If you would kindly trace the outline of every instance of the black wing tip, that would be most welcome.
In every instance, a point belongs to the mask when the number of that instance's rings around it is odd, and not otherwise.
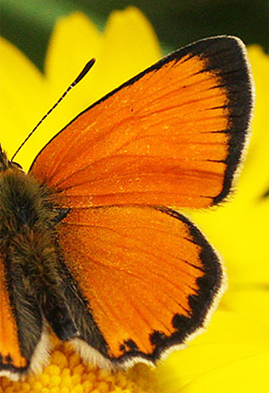
[[[229,100],[230,119],[227,133],[229,136],[229,144],[228,155],[225,161],[226,167],[222,191],[213,200],[213,204],[217,204],[225,199],[229,194],[232,189],[235,177],[240,167],[244,157],[245,151],[250,135],[250,128],[253,112],[253,95],[251,86],[247,79],[247,75],[244,83],[246,87],[244,92],[243,90],[240,98],[238,98],[237,94],[231,90],[228,92]]]
[[[239,166],[249,134],[250,125],[253,113],[254,99],[254,86],[250,67],[245,46],[239,38],[231,36],[219,36],[199,41],[194,44],[196,54],[206,59],[206,71],[215,73],[219,76],[221,85],[226,89],[228,101],[227,106],[229,113],[229,119],[228,128],[226,132],[229,137],[229,144],[228,155],[225,161],[226,167],[222,191],[213,200],[213,205],[216,205],[225,199],[231,191],[235,175]]]
[[[233,36],[223,35],[203,39],[187,46],[175,53],[178,61],[187,54],[192,57],[197,56],[205,60],[206,68],[203,70],[214,73],[220,78],[220,85],[226,89],[228,101],[227,106],[229,113],[229,123],[226,132],[229,137],[229,144],[228,155],[225,161],[226,167],[222,191],[212,200],[212,205],[216,205],[225,199],[229,194],[231,190],[237,170],[240,165],[245,146],[249,135],[250,124],[253,116],[254,98],[254,85],[250,65],[247,56],[246,47],[240,38]]]

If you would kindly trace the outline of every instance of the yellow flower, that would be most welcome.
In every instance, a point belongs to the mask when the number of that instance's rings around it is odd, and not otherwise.
[[[92,367],[88,365],[83,364],[79,355],[70,347],[66,344],[61,344],[57,342],[53,351],[49,364],[40,375],[34,376],[35,375],[27,376],[24,381],[13,382],[4,377],[0,381],[0,393],[24,393],[28,392],[35,393],[107,393],[111,392],[116,393],[129,393],[133,392],[142,393],[154,393],[159,391],[156,385],[155,375],[151,369],[144,365],[140,364],[125,372],[121,371],[111,374],[110,371]]]
[[[230,202],[209,212],[194,212],[192,216],[223,256],[227,265],[230,287],[219,309],[214,315],[208,331],[196,339],[184,350],[173,354],[153,371],[144,365],[137,365],[129,371],[112,374],[83,364],[79,356],[66,344],[56,343],[50,363],[39,376],[27,376],[24,382],[12,382],[5,378],[1,380],[0,393],[27,392],[58,393],[119,392],[200,392],[267,392],[266,368],[268,359],[266,352],[268,335],[267,331],[268,271],[268,229],[266,217],[268,213],[268,199],[263,197],[268,188],[268,118],[266,113],[268,106],[268,94],[265,90],[268,59],[259,48],[252,47],[250,53],[257,90],[257,106],[248,156],[237,186],[238,192],[232,197]],[[58,22],[51,38],[43,76],[20,52],[4,39],[0,40],[0,123],[2,131],[1,144],[10,157],[41,117],[77,75],[85,63],[92,57],[97,57],[97,63],[81,84],[74,89],[55,112],[44,123],[21,151],[16,159],[27,170],[36,154],[50,138],[83,109],[123,82],[160,58],[160,51],[154,31],[141,13],[132,7],[125,11],[112,13],[103,34],[99,32],[96,28],[84,15],[77,13]]]

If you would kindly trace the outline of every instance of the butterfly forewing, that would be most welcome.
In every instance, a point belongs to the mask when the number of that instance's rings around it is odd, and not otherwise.
[[[84,207],[112,205],[142,204],[187,207],[206,207],[219,201],[226,196],[230,188],[234,172],[239,160],[248,125],[251,97],[248,72],[241,45],[236,38],[216,38],[199,42],[172,54],[122,86],[94,105],[79,116],[62,131],[43,149],[34,162],[31,171],[39,179],[57,190],[60,203],[67,207]]]

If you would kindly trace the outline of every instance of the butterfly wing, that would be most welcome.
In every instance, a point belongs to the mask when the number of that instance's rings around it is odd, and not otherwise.
[[[241,154],[249,122],[251,102],[251,85],[243,48],[240,40],[229,37],[218,37],[197,42],[172,54],[118,88],[81,114],[54,138],[38,155],[31,168],[31,172],[41,181],[56,189],[61,206],[70,207],[86,207],[110,205],[145,204],[199,208],[216,204],[228,194]]]
[[[32,297],[30,297],[23,283],[25,281],[18,270],[13,271],[11,262],[7,263],[0,253],[0,375],[8,375],[11,379],[16,379],[27,371],[30,366],[30,361],[35,362],[33,358],[34,353],[45,362],[46,358],[46,351],[44,347],[47,345],[45,335],[45,333],[42,338],[42,319],[39,308]],[[32,370],[39,366],[32,363]]]
[[[181,343],[204,323],[209,308],[215,297],[221,290],[222,274],[221,266],[214,252],[201,233],[183,216],[169,209],[148,207],[132,206],[125,207],[115,206],[103,208],[73,209],[59,225],[58,230],[63,257],[68,268],[77,283],[79,290],[88,301],[87,312],[96,323],[104,339],[103,354],[114,363],[127,364],[140,359],[155,362],[167,348]],[[91,337],[85,333],[78,337],[91,346],[96,348]],[[76,340],[78,347],[84,348],[82,341]],[[78,311],[73,320],[79,320]],[[85,312],[84,317],[89,318]]]
[[[33,163],[30,173],[55,191],[56,204],[66,212],[58,224],[59,244],[66,265],[84,309],[83,313],[77,312],[70,294],[67,302],[77,324],[80,335],[76,342],[85,342],[113,362],[126,364],[133,359],[157,360],[168,347],[180,344],[203,324],[221,288],[222,274],[218,258],[201,233],[185,218],[174,211],[159,206],[204,207],[216,204],[228,194],[239,161],[246,136],[251,109],[251,84],[243,48],[239,40],[231,37],[218,37],[195,43],[172,54],[118,88],[81,114],[56,136],[39,154]]]

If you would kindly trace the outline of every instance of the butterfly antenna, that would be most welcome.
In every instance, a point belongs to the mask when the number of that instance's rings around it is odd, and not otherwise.
[[[21,149],[40,125],[50,114],[58,105],[64,98],[74,86],[78,84],[84,77],[92,67],[95,63],[95,59],[91,59],[85,66],[78,76],[77,77],[70,85],[58,100],[48,111],[41,119],[29,134],[23,142],[15,152],[10,161],[13,161],[15,157]]]

